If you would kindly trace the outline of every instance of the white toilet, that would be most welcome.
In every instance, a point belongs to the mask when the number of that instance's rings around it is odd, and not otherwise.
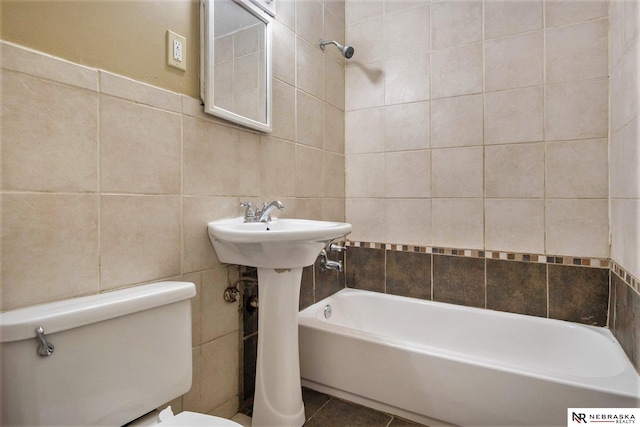
[[[241,424],[221,418],[185,411],[174,416],[169,409],[158,414],[154,409],[189,391],[192,379],[191,317],[191,299],[196,293],[194,284],[183,282],[160,282],[116,291],[29,307],[0,314],[1,374],[1,425],[104,425],[121,426],[135,420],[138,425],[185,426],[214,426],[237,427]],[[37,334],[40,327],[44,333]]]

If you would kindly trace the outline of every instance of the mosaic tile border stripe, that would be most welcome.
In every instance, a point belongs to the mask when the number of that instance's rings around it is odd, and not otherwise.
[[[638,293],[640,294],[640,280],[628,272],[618,264],[616,262],[612,262],[611,270],[619,277],[629,286]]]
[[[563,265],[604,268],[610,268],[610,260],[601,258],[590,258],[534,254],[509,252],[491,251],[472,249],[448,248],[424,246],[368,242],[361,242],[346,240],[346,247],[356,247],[376,249],[381,249],[405,252],[412,252],[478,258],[508,260],[524,262]]]

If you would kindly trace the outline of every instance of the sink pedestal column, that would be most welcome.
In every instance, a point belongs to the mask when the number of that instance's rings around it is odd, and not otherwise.
[[[259,296],[257,367],[252,423],[252,427],[260,426],[301,427],[305,421],[305,415],[301,389],[298,341],[298,313],[302,268],[281,269],[265,268],[258,268]]]

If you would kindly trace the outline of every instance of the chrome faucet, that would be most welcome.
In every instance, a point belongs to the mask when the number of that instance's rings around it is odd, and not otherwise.
[[[328,255],[325,249],[323,248],[320,253],[320,266],[323,271],[328,270],[335,270],[339,272],[343,272],[343,265],[342,261],[335,261],[328,259]]]
[[[284,205],[279,201],[264,202],[262,210],[258,208],[254,209],[252,203],[242,201],[239,206],[245,207],[244,221],[245,223],[262,222],[266,222],[271,221],[271,211],[276,208],[282,211],[284,209]]]
[[[256,209],[255,213],[255,217],[257,217],[257,222],[266,222],[271,221],[271,216],[270,214],[273,209],[277,209],[281,211],[284,209],[284,205],[279,201],[275,200],[277,201],[265,202],[263,206],[262,210]]]

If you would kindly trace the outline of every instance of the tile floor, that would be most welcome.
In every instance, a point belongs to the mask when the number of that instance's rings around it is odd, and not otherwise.
[[[358,426],[367,427],[419,427],[424,425],[411,422],[389,414],[346,401],[303,387],[303,400],[305,405],[306,421],[303,427],[354,427]],[[249,416],[251,412],[251,408],[247,408],[244,412]]]

